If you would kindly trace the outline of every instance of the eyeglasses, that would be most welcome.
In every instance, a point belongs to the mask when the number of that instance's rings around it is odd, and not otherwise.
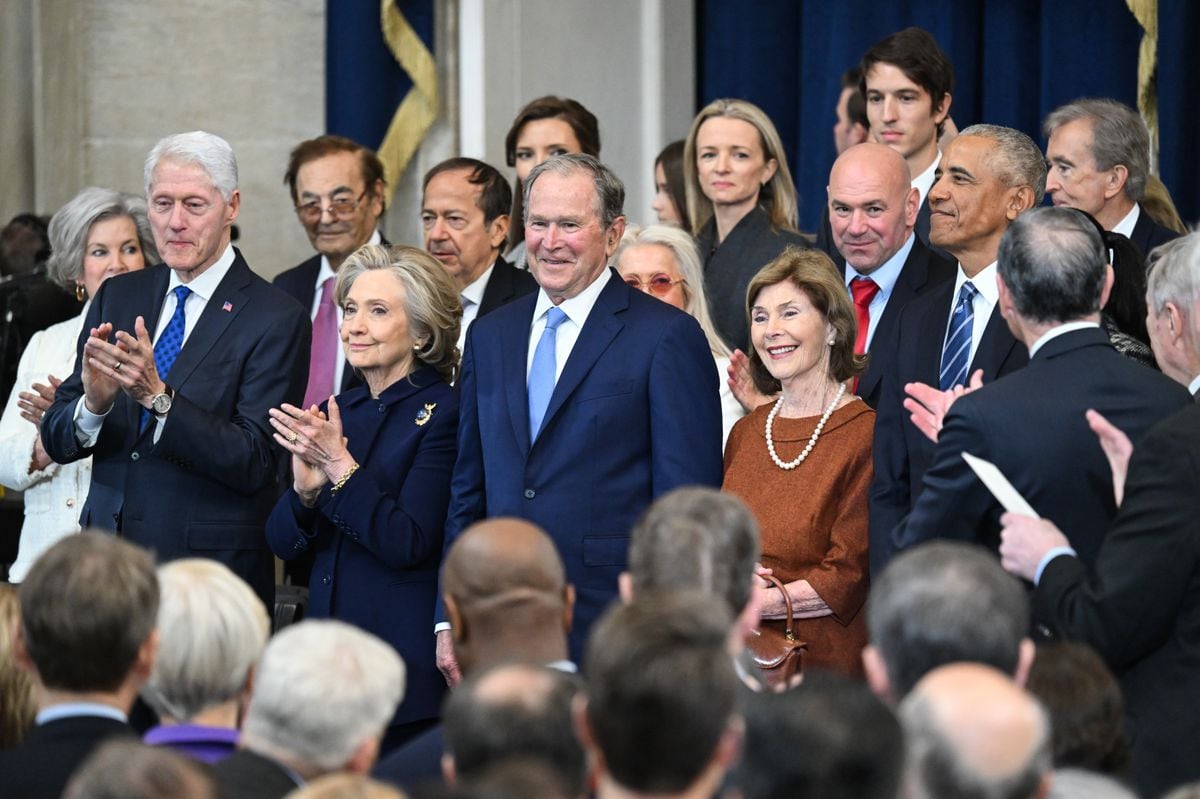
[[[636,289],[659,296],[665,296],[673,286],[686,283],[685,279],[672,280],[666,273],[657,273],[644,282],[638,276],[630,275],[623,278],[628,285]]]
[[[367,195],[367,189],[355,199],[337,198],[329,199],[328,206],[319,200],[297,205],[294,210],[304,222],[313,223],[319,221],[325,211],[338,218],[344,218],[352,214]]]

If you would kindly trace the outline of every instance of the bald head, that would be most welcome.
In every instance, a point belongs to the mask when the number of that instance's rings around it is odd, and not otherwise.
[[[828,189],[830,222],[834,244],[850,266],[861,275],[869,275],[895,255],[906,243],[915,225],[919,204],[919,192],[912,187],[908,165],[902,156],[890,147],[876,143],[862,143],[847,149],[835,162],[831,170]]]
[[[984,795],[1014,799],[1037,796],[1044,786],[1043,779],[1051,768],[1050,731],[1047,716],[1039,702],[997,669],[974,663],[955,663],[936,669],[924,677],[900,706],[900,715],[911,747],[911,778],[917,796]]]

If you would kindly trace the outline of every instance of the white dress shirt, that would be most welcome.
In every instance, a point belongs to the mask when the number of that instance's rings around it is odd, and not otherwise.
[[[490,278],[494,270],[495,261],[477,278],[460,292],[460,298],[463,310],[457,346],[461,357],[469,328],[478,315],[479,309]]]
[[[556,340],[555,381],[560,378],[564,367],[583,327],[607,281],[613,277],[613,271],[606,267],[599,276],[576,296],[565,300],[558,306],[568,318],[557,327]],[[527,357],[527,379],[531,369],[536,348],[547,321],[547,313],[553,304],[544,289],[539,289],[532,322]]]
[[[1132,238],[1133,231],[1140,217],[1140,208],[1139,204],[1135,202],[1130,210],[1125,217],[1112,228],[1112,232],[1123,235],[1128,238]]]
[[[1073,331],[1090,328],[1100,328],[1099,323],[1090,321],[1082,321],[1077,321],[1064,323],[1047,330],[1043,335],[1039,337],[1029,349],[1029,354],[1030,360],[1049,341],[1060,336]]]

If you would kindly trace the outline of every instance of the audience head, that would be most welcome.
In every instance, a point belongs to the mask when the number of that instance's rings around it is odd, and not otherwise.
[[[159,601],[159,586],[151,554],[108,533],[86,532],[61,539],[37,559],[20,587],[21,621],[18,655],[33,666],[37,680],[45,689],[67,694],[116,694],[131,704],[137,689],[151,673],[157,639],[155,627]]]
[[[509,212],[512,202],[512,189],[500,172],[490,165],[472,158],[453,158],[437,164],[424,177],[421,215],[425,248],[440,262],[462,290],[479,278],[498,258],[506,240],[510,223]]]
[[[833,128],[833,133],[836,151],[839,155],[849,148],[867,140],[870,124],[867,116],[865,99],[860,90],[861,72],[857,66],[844,72],[841,79],[841,89],[835,109],[836,122]]]
[[[550,537],[533,523],[514,518],[498,517],[476,522],[454,541],[445,557],[442,572],[442,591],[453,636],[456,659],[465,673],[492,662],[516,658],[549,662],[566,657],[566,634],[570,627],[574,601],[574,589],[566,582],[565,571],[557,549]]]
[[[285,799],[405,799],[405,794],[395,787],[361,774],[343,773],[335,773],[322,776],[308,783],[304,787],[289,793]]]
[[[33,725],[37,707],[37,701],[33,682],[29,675],[18,666],[14,651],[17,629],[20,622],[20,606],[16,588],[6,583],[0,583],[0,750],[15,746]]]
[[[904,745],[899,722],[891,710],[861,682],[833,673],[814,671],[806,673],[800,686],[782,693],[758,693],[745,698],[746,736],[742,757],[730,780],[743,799],[780,799],[799,796],[808,799],[896,799],[904,764]]]
[[[1047,799],[1140,799],[1137,795],[1114,778],[1101,774],[1077,768],[1055,769]],[[1200,794],[1179,794],[1173,792],[1160,799],[1196,799]]]
[[[348,256],[371,239],[386,206],[386,183],[383,163],[373,151],[345,137],[334,135],[324,135],[300,143],[291,152],[284,179],[288,186],[297,216],[315,250],[327,258],[332,269],[336,271]]]
[[[532,761],[550,768],[564,793],[570,796],[582,796],[586,794],[587,764],[583,749],[575,735],[572,720],[572,702],[580,690],[580,683],[571,675],[538,665],[508,662],[468,676],[447,698],[443,714],[443,732],[446,753],[443,757],[443,766],[448,782],[478,778],[489,768],[511,761]]]
[[[164,721],[184,723],[204,711],[227,703],[236,707],[244,698],[254,666],[261,654],[270,632],[270,621],[262,602],[248,585],[225,565],[213,560],[196,558],[172,561],[158,569],[161,598],[158,615],[159,649],[153,671],[142,691],[144,698]]]
[[[336,290],[337,303],[343,308],[343,322],[340,332],[348,363],[361,371],[376,370],[404,377],[406,365],[414,368],[422,363],[434,368],[447,382],[453,382],[459,368],[457,342],[462,310],[457,287],[440,263],[424,250],[408,246],[365,245],[347,258],[339,272]],[[357,310],[378,299],[387,300],[388,314],[378,318]],[[352,346],[360,336],[377,341],[390,341],[393,346],[359,351]]]
[[[995,261],[1002,234],[1017,216],[1041,203],[1047,171],[1041,154],[1031,139],[1019,131],[995,125],[974,125],[963,130],[946,149],[936,171],[937,178],[928,195],[931,212],[930,241],[957,258],[971,276]]]
[[[1003,570],[995,556],[980,547],[959,542],[935,541],[905,552],[893,559],[873,586],[868,603],[867,625],[870,644],[862,653],[868,681],[878,695],[898,701],[927,673],[942,665],[960,660],[987,664],[1024,683],[1035,649],[1025,636],[1030,614],[1026,593],[1018,580]]]
[[[1039,644],[1026,687],[1047,709],[1051,722],[1055,768],[1074,767],[1122,777],[1128,766],[1129,754],[1125,731],[1125,716],[1122,692],[1114,676],[1096,652],[1087,646],[1076,642],[1059,641]]]
[[[659,224],[680,227],[691,233],[687,218],[686,194],[684,172],[684,140],[677,140],[667,145],[657,156],[654,163],[654,179],[656,191],[652,206]]]
[[[1051,772],[1050,727],[1045,711],[1036,700],[1005,675],[988,666],[975,663],[955,663],[938,668],[924,677],[901,704],[899,711],[908,747],[907,795],[913,799],[943,799],[947,797],[985,796],[997,799],[1029,799],[1046,796]]]
[[[307,778],[337,770],[368,773],[378,753],[378,744],[404,693],[405,666],[392,647],[366,632],[334,620],[309,620],[283,629],[270,640],[258,666],[240,744],[244,748],[280,761]]]
[[[781,139],[774,125],[762,109],[742,99],[718,99],[708,104],[695,118],[685,143],[684,164],[688,214],[692,231],[700,231],[714,214],[717,206],[724,206],[744,216],[757,205],[767,212],[772,228],[795,231],[798,209],[797,194]]]
[[[739,652],[744,638],[758,625],[758,608],[751,602],[755,569],[760,553],[758,524],[749,509],[736,496],[706,487],[684,487],[663,495],[650,506],[632,531],[628,556],[629,571],[621,576],[622,595],[627,602],[647,594],[667,591],[698,590],[720,599],[731,618],[737,620],[737,642]]]
[[[159,254],[165,263],[188,282],[218,261],[230,243],[232,226],[240,210],[237,163],[231,145],[220,137],[202,130],[168,136],[159,141],[151,151],[145,163],[144,176],[152,229]]]
[[[753,347],[749,357],[750,373],[758,390],[770,396],[780,391],[780,381],[790,376],[779,372],[781,368],[793,369],[792,360],[779,367],[765,354],[785,325],[790,328],[788,340],[803,349],[802,369],[824,369],[835,382],[842,382],[862,373],[866,367],[866,356],[854,354],[856,327],[854,308],[841,275],[826,254],[818,250],[790,247],[751,278],[747,291],[747,308]],[[776,317],[781,308],[799,311],[794,320],[780,322]],[[815,309],[816,315],[806,312]]]
[[[1148,333],[1157,363],[1166,375],[1187,386],[1200,372],[1200,232],[1194,232],[1160,246],[1152,252],[1147,279]]]
[[[868,276],[889,260],[903,248],[914,228],[920,203],[919,191],[912,186],[908,165],[900,155],[887,146],[875,143],[864,143],[848,148],[835,162],[831,170],[828,188],[829,218],[834,244],[848,264],[860,275]]]
[[[45,262],[52,252],[47,227],[47,222],[44,218],[32,213],[22,213],[12,218],[0,231],[0,276],[18,276],[32,272],[36,267]]]
[[[140,269],[149,264],[157,263],[158,255],[150,225],[145,200],[108,189],[90,187],[82,190],[57,211],[50,222],[48,230],[51,246],[51,253],[47,266],[50,279],[80,295],[94,296],[102,282],[112,275]]]
[[[531,171],[525,184],[525,237],[530,270],[540,286],[555,303],[576,296],[602,274],[619,243],[626,224],[623,208],[625,193],[623,184],[611,170],[590,155],[569,154],[554,157],[540,164]]]
[[[218,789],[210,776],[200,764],[165,747],[150,746],[135,741],[117,740],[102,745],[82,764],[72,777],[63,795],[64,799],[219,799]]]
[[[717,332],[712,320],[704,288],[704,277],[700,254],[694,238],[678,226],[652,225],[645,227],[632,226],[627,229],[613,258],[619,273],[633,287],[658,298],[688,313],[696,318],[706,336],[711,350],[716,356],[729,357],[729,351]]]
[[[1054,204],[1074,207],[1092,214],[1109,230],[1120,221],[1144,195],[1149,172],[1150,142],[1146,124],[1135,110],[1122,103],[1109,99],[1081,99],[1055,109],[1044,120],[1043,131],[1048,140],[1046,152],[1048,171],[1046,188]]]
[[[911,164],[927,167],[936,157],[938,139],[948,118],[954,87],[954,69],[930,32],[911,27],[884,37],[864,54],[859,66],[861,75],[859,89],[865,99],[870,133],[874,141],[892,147]]]
[[[1041,207],[1023,214],[1014,220],[1002,237],[998,257],[1000,308],[1015,336],[1031,346],[1046,328],[1068,322],[1084,320],[1099,321],[1099,310],[1106,301],[1113,276],[1103,241],[1093,224],[1080,212],[1067,208]]]
[[[513,223],[510,228],[509,245],[514,246],[523,240],[523,232],[519,223],[524,217],[524,184],[533,168],[552,157],[572,153],[583,153],[599,159],[601,146],[598,122],[594,114],[574,99],[545,96],[531,101],[519,111],[506,136],[505,145],[506,160],[509,167],[515,168],[517,180],[510,217]]]
[[[587,701],[576,722],[585,744],[594,758],[602,783],[610,782],[627,792],[670,795],[691,789],[708,796],[715,792],[724,772],[735,756],[740,736],[740,721],[734,707],[737,678],[725,647],[731,620],[720,600],[700,592],[662,592],[640,596],[633,603],[613,605],[593,629],[586,654]]]

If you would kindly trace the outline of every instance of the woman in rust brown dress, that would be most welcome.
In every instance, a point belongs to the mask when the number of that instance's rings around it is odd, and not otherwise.
[[[828,668],[852,675],[861,675],[860,653],[866,641],[864,605],[867,593],[867,498],[872,476],[871,450],[875,412],[850,392],[849,382],[865,369],[865,356],[855,356],[855,315],[845,283],[828,258],[818,251],[790,248],[754,276],[747,293],[753,350],[749,366],[759,390],[778,399],[757,409],[734,426],[725,451],[724,489],[742,498],[759,519],[762,537],[762,563],[787,585],[797,618],[796,636],[809,644],[804,665]],[[784,599],[776,588],[757,587],[765,625],[783,625]]]

